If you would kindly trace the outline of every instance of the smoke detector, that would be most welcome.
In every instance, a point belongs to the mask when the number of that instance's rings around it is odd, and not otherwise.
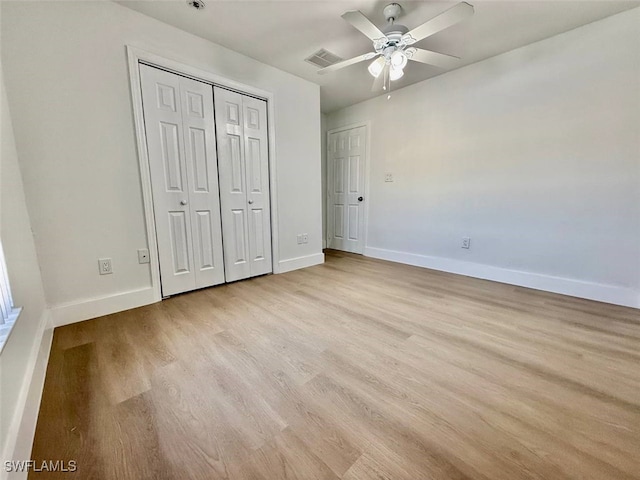
[[[201,10],[205,8],[205,4],[203,0],[187,0],[187,4],[197,10]]]

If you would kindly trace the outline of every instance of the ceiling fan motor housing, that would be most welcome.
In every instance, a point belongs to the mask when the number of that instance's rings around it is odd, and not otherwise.
[[[389,24],[382,29],[382,31],[390,41],[397,41],[399,42],[402,36],[410,30],[406,26],[399,24]]]
[[[374,50],[378,53],[382,53],[390,48],[395,49],[395,48],[404,46],[403,42],[402,42],[404,34],[408,33],[408,29],[406,26],[398,24],[390,24],[381,30],[385,35],[385,37],[375,41],[374,44]]]

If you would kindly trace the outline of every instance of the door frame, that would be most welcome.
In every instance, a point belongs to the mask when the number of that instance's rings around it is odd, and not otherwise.
[[[272,268],[274,274],[280,273],[279,261],[276,168],[275,133],[275,97],[273,93],[229,79],[209,71],[194,67],[179,60],[170,58],[126,44],[129,73],[129,79],[136,136],[146,230],[150,259],[151,280],[154,299],[157,302],[162,300],[159,255],[156,232],[150,170],[150,165],[142,104],[142,92],[139,65],[144,64],[209,84],[226,88],[267,101],[268,151],[271,218]]]
[[[329,213],[331,208],[330,195],[330,188],[333,182],[332,177],[333,169],[329,161],[330,145],[330,135],[355,128],[364,127],[366,131],[365,154],[364,189],[365,204],[364,208],[363,229],[363,250],[361,254],[364,255],[368,244],[368,230],[370,203],[370,191],[371,145],[371,141],[372,121],[366,120],[367,121],[358,122],[327,130],[325,142],[326,142],[326,206],[326,236],[325,241],[328,249],[330,246],[331,233],[333,228],[329,221]]]

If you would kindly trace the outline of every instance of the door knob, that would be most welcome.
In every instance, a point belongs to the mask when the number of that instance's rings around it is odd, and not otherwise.
[[[183,200],[181,202],[180,200],[180,204],[183,206],[186,206],[188,204],[187,200]]]
[[[252,200],[248,200],[249,205],[250,204],[253,204],[255,202]]]
[[[360,202],[362,202],[364,200],[363,196],[359,196],[357,200]]]

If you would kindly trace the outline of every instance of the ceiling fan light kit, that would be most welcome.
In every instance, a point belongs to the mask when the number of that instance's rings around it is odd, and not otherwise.
[[[402,7],[396,3],[392,3],[383,8],[383,13],[388,23],[382,30],[377,27],[365,16],[359,11],[347,11],[342,17],[372,41],[374,51],[321,69],[317,73],[323,74],[343,68],[366,60],[375,59],[368,67],[368,71],[374,78],[373,90],[390,90],[390,82],[395,81],[403,77],[405,68],[410,60],[443,68],[453,67],[458,58],[452,56],[417,48],[412,45],[473,15],[474,10],[473,6],[465,2],[461,2],[448,10],[417,27],[410,31],[406,26],[394,23],[402,12]]]
[[[408,62],[407,56],[403,50],[395,50],[390,57],[390,61],[392,68],[399,69],[404,69]]]
[[[371,63],[368,68],[369,73],[375,78],[379,77],[382,72],[383,72],[385,64],[385,58],[383,57],[379,57]]]
[[[390,81],[395,81],[399,79],[404,75],[404,71],[400,68],[396,68],[392,67],[390,69]]]

